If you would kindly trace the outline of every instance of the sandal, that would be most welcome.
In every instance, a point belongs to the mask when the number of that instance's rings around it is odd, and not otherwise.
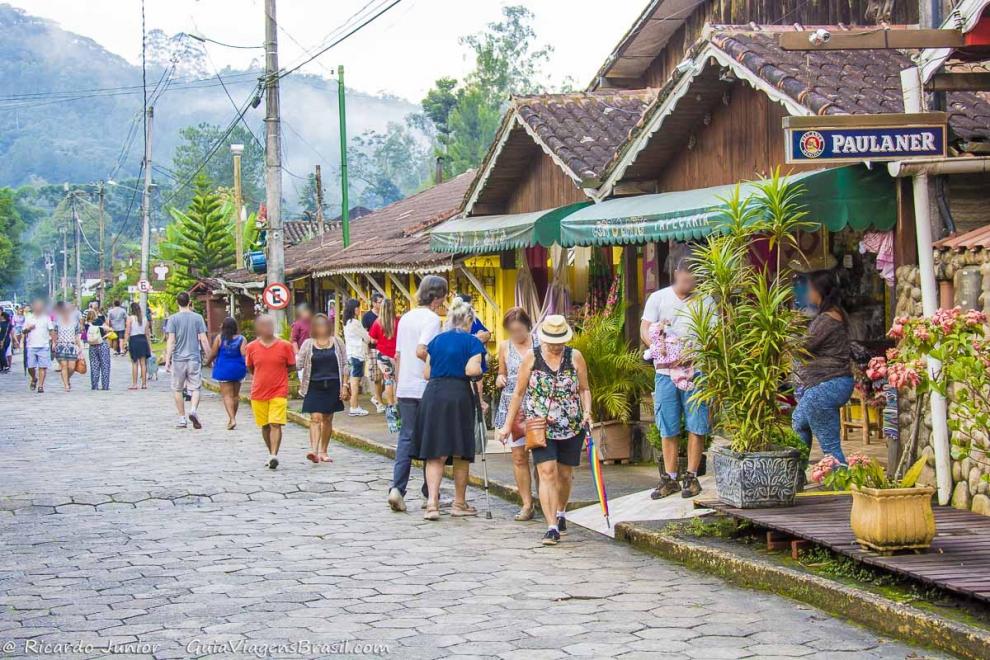
[[[319,462],[319,460],[316,454],[316,453],[312,452],[307,453],[306,455],[306,459],[315,464]]]
[[[440,519],[440,514],[438,506],[427,505],[426,511],[423,516],[424,520],[432,521],[436,521]]]
[[[134,386],[130,386],[129,385],[128,390],[133,391],[140,389],[136,385]]]
[[[525,521],[529,521],[533,519],[535,514],[535,507],[531,505],[527,507],[522,507],[518,513],[514,516],[514,520],[521,522]]]
[[[451,517],[468,517],[475,516],[479,513],[476,508],[466,503],[462,504],[453,503],[451,510]]]
[[[319,457],[320,462],[332,463],[333,459],[326,454],[324,454],[320,456]]]

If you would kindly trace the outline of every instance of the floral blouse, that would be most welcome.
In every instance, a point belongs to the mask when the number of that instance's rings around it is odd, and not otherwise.
[[[572,360],[573,349],[569,347],[565,348],[560,366],[557,371],[552,371],[544,359],[542,349],[534,348],[535,363],[531,373],[527,395],[524,400],[526,419],[547,417],[547,439],[563,440],[572,438],[580,434],[583,416],[580,403],[578,374]]]

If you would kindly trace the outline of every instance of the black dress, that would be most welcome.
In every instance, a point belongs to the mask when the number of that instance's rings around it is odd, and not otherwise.
[[[341,385],[338,359],[334,346],[322,349],[314,346],[312,352],[309,387],[303,401],[302,412],[307,413],[333,414],[344,410],[344,405],[340,398],[340,389]]]

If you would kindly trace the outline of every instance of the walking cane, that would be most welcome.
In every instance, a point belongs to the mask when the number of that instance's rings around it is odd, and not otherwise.
[[[476,432],[480,440],[483,470],[484,491],[486,502],[486,519],[491,520],[493,517],[491,507],[486,457],[487,431],[484,420],[483,409],[481,403],[481,396],[474,384],[472,380],[471,387],[475,399],[476,427]]]

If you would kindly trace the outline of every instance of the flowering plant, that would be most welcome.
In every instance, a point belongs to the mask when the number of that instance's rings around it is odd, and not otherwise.
[[[851,485],[878,489],[909,488],[914,486],[924,467],[926,459],[923,457],[914,463],[901,480],[891,479],[878,461],[860,453],[847,456],[848,465],[844,466],[833,456],[825,456],[812,468],[812,480],[831,490],[848,490]]]
[[[987,336],[987,315],[977,310],[963,311],[958,307],[951,309],[940,309],[931,317],[898,317],[887,335],[899,341],[898,347],[888,351],[885,363],[888,381],[892,386],[913,388],[921,392],[933,391],[950,400],[954,411],[947,423],[952,435],[952,456],[956,459],[969,458],[984,465],[989,464],[981,452],[973,452],[974,441],[990,434],[990,343]],[[927,367],[927,358],[934,358],[940,365],[931,372]]]

